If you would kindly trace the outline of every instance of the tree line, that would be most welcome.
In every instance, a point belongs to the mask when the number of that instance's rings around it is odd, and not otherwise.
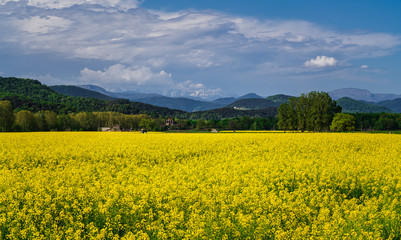
[[[303,94],[298,98],[293,98],[279,107],[277,117],[270,116],[266,117],[256,116],[252,117],[246,116],[218,119],[192,118],[183,119],[172,116],[176,124],[170,127],[165,124],[166,117],[156,117],[145,114],[125,114],[111,111],[101,112],[86,112],[59,114],[49,110],[33,112],[26,110],[14,110],[10,101],[0,101],[0,131],[78,131],[95,131],[103,127],[112,127],[117,125],[124,130],[133,130],[146,129],[155,131],[178,130],[208,130],[212,129],[239,130],[257,130],[314,131],[318,132],[323,131],[384,131],[401,130],[401,114],[384,113],[380,114],[366,113],[344,114],[334,101],[324,92],[312,92],[307,94]]]
[[[242,130],[270,130],[277,129],[277,119],[273,117],[262,118],[258,117],[250,117],[246,116],[220,120],[186,119],[173,118],[175,123],[172,127],[165,124],[166,118],[157,118],[144,114],[133,115],[116,112],[84,112],[64,114],[58,114],[52,111],[44,111],[32,112],[28,110],[21,110],[15,113],[12,106],[9,101],[0,101],[0,131],[21,131],[25,132],[34,131],[96,131],[103,127],[112,127],[118,125],[120,129],[134,131],[142,129],[146,129],[155,131],[178,130],[209,130],[215,128],[221,129]]]

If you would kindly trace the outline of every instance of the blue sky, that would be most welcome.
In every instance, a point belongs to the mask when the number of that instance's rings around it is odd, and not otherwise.
[[[180,0],[76,0],[64,1],[42,0],[0,0],[0,75],[35,78],[48,85],[63,84],[71,85],[92,84],[116,91],[129,90],[160,93],[172,96],[196,96],[206,98],[225,96],[237,96],[250,92],[265,96],[281,93],[296,95],[313,90],[326,91],[348,87],[364,88],[377,93],[401,93],[401,0],[377,1],[324,1],[310,0],[300,1],[280,0],[260,1],[254,0],[242,1],[236,0],[204,1]]]

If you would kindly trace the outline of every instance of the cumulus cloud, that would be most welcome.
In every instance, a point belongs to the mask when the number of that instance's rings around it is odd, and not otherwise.
[[[137,0],[70,0],[66,1],[60,0],[0,0],[0,5],[4,5],[10,2],[19,2],[27,4],[29,6],[52,9],[58,9],[70,7],[74,5],[89,4],[94,4],[106,7],[117,7],[125,10],[138,7],[138,5],[143,1]]]
[[[172,75],[164,71],[154,72],[150,68],[142,66],[126,66],[121,64],[117,64],[109,67],[103,70],[93,70],[86,68],[80,71],[81,75],[80,80],[84,82],[99,82],[112,86],[113,84],[127,86],[155,85],[162,86],[172,86]]]
[[[324,67],[331,67],[336,66],[338,61],[334,58],[332,57],[322,56],[318,56],[314,59],[311,59],[306,61],[304,64],[307,67],[319,67],[317,68]]]

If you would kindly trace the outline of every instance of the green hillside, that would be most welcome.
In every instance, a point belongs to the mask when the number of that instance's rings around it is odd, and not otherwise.
[[[280,105],[280,103],[274,102],[273,101],[261,98],[254,98],[250,99],[244,99],[238,100],[231,104],[225,107],[232,108],[233,108],[245,110],[260,109],[264,109],[273,107],[274,108],[278,108]]]
[[[0,100],[9,100],[16,111],[21,110],[29,110],[33,112],[44,110],[49,110],[58,113],[85,112],[84,111],[90,112],[99,111],[99,112],[108,111],[118,112],[126,114],[148,114],[152,116],[179,116],[186,113],[178,110],[171,110],[167,108],[157,107],[147,104],[136,102],[132,102],[123,99],[109,100],[105,100],[90,98],[76,97],[66,96],[56,92],[49,87],[36,80],[16,78],[12,77],[8,78],[4,78],[0,77]]]
[[[162,96],[164,97],[157,97],[138,99],[136,101],[162,107],[166,107],[172,109],[177,109],[189,112],[200,111],[205,111],[207,110],[219,108],[224,106],[225,105],[211,102],[207,102],[186,98],[178,98],[166,97]]]
[[[391,110],[387,108],[382,106],[378,106],[374,104],[369,103],[355,100],[351,98],[345,97],[344,97],[337,100],[337,104],[342,107],[342,112],[347,113],[389,113],[393,112]]]
[[[191,119],[208,119],[219,120],[232,118],[245,117],[243,116],[252,117],[261,117],[259,118],[275,117],[277,114],[277,108],[256,109],[252,110],[237,110],[232,108],[228,108],[224,108],[214,109],[206,111],[201,111],[192,113],[190,116]]]
[[[49,86],[51,89],[63,95],[77,97],[83,97],[99,99],[104,100],[112,100],[116,99],[116,98],[105,95],[95,91],[93,91],[79,87],[75,86],[60,85],[56,85],[54,86]]]
[[[293,97],[293,96],[286,95],[282,94],[279,94],[275,95],[266,97],[266,100],[269,100],[273,102],[281,104],[286,103],[287,103],[289,99]]]
[[[376,104],[376,105],[380,106],[385,107],[396,113],[401,113],[401,98],[396,98],[398,99],[383,101]]]

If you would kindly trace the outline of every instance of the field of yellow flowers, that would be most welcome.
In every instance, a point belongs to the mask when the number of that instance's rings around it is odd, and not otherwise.
[[[110,133],[92,132],[82,133],[67,132],[63,133],[0,133],[0,239],[345,239],[401,239],[401,135],[388,134],[294,133],[269,133],[167,134]]]

